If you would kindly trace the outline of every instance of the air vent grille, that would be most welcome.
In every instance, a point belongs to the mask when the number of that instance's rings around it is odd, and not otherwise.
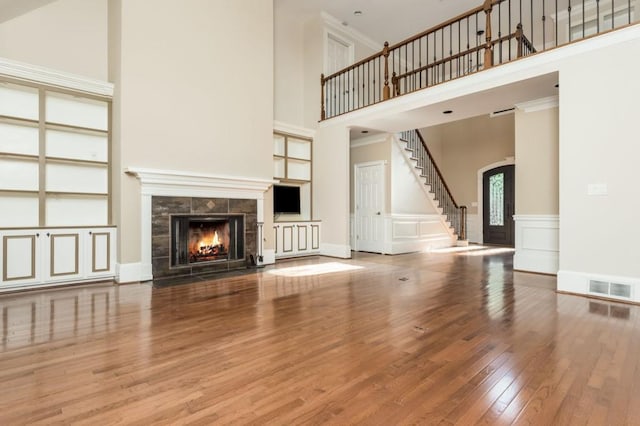
[[[627,284],[611,283],[610,286],[610,294],[613,296],[627,298],[631,298],[631,286]]]
[[[594,293],[600,294],[609,295],[609,283],[607,282],[594,280],[590,280],[589,285],[589,292]]]
[[[596,280],[589,280],[589,292],[593,294],[615,297],[618,298],[631,299],[632,295],[632,286],[628,284],[612,283],[604,281]]]

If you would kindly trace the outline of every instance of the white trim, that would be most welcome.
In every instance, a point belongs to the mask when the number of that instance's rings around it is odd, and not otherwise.
[[[483,176],[484,172],[500,167],[505,166],[511,165],[515,165],[515,157],[506,157],[505,160],[499,161],[485,166],[478,170],[477,175],[477,217],[479,230],[479,239],[478,243],[482,244],[484,242],[483,229]]]
[[[263,261],[260,263],[263,265],[275,264],[275,250],[273,249],[263,249]]]
[[[325,243],[320,243],[320,254],[324,256],[340,258],[344,258],[346,259],[351,258],[351,247],[347,245],[341,245]]]
[[[568,58],[589,52],[598,50],[640,38],[640,25],[636,24],[628,27],[619,29],[591,38],[579,41],[538,54],[529,56],[476,73],[431,87],[427,90],[420,90],[344,114],[319,122],[319,127],[330,127],[342,124],[349,126],[366,126],[373,120],[377,118],[387,118],[393,115],[446,101],[452,99],[521,81],[558,71]],[[401,123],[404,129],[413,127],[409,121],[405,120]]]
[[[448,225],[443,219],[442,215],[436,214],[419,214],[415,215],[407,214],[393,214],[389,215],[385,215],[385,254],[397,254],[421,251],[428,251],[440,248],[455,246],[455,238],[451,235]],[[434,226],[439,227],[441,232],[434,232],[425,228]]]
[[[467,241],[473,243],[481,243],[482,237],[482,225],[479,221],[478,214],[471,214],[467,213]]]
[[[127,264],[116,264],[116,275],[115,279],[117,283],[124,283],[144,281],[151,280],[152,278],[151,274],[147,273],[146,269],[150,269],[150,265],[143,267],[142,263],[131,263]]]
[[[553,108],[557,108],[559,105],[559,98],[556,94],[556,96],[547,97],[534,100],[526,102],[519,103],[515,105],[516,108],[526,113],[544,110]]]
[[[0,57],[0,75],[13,78],[19,80],[38,83],[102,96],[113,97],[114,89],[114,85],[109,82],[89,78],[70,73],[8,59]]]
[[[291,135],[304,137],[313,139],[315,135],[315,130],[307,128],[301,127],[278,121],[273,121],[273,127],[274,131],[279,132],[286,133]]]
[[[350,141],[350,149],[379,143],[383,143],[388,141],[389,134],[383,133],[360,138]]]
[[[640,302],[640,279],[636,277],[627,277],[611,275],[597,274],[564,270],[559,270],[557,277],[557,291],[586,295],[587,296],[604,297],[616,300],[624,300],[636,302]],[[613,283],[625,284],[631,286],[631,298],[624,298],[612,296],[606,296],[589,292],[589,280],[594,280]]]
[[[132,279],[136,272],[132,269],[125,269],[124,277],[127,281],[139,281],[152,279],[152,237],[151,232],[152,196],[206,197],[217,198],[255,199],[257,203],[257,223],[264,223],[264,194],[276,180],[266,179],[220,176],[205,174],[167,170],[136,168],[126,168],[124,173],[139,178],[141,199],[140,210],[140,220],[141,262],[137,270],[137,279]]]
[[[382,212],[384,212],[386,208],[387,188],[386,189],[387,181],[387,171],[385,166],[389,163],[385,160],[376,160],[378,161],[363,162],[354,164],[353,175],[353,182],[354,186],[353,190],[354,210],[354,221],[353,223],[354,229],[358,229],[358,208],[357,204],[358,196],[358,174],[359,168],[377,166],[381,166],[382,170],[381,181],[381,196]],[[383,254],[385,241],[384,236],[384,221],[382,217],[379,218],[383,222],[377,224],[381,227],[380,231],[383,236],[380,242],[379,251],[375,251]],[[360,240],[355,237],[355,245],[353,246],[356,251],[360,250],[359,245]]]
[[[559,264],[559,215],[514,215],[515,227],[515,244],[514,269],[518,270],[541,273],[554,274],[558,274]]]
[[[356,41],[366,46],[375,51],[380,51],[384,48],[382,45],[355,29],[351,27],[343,25],[342,22],[333,16],[323,11],[321,12],[321,16],[326,28],[341,32],[346,34]],[[343,36],[338,38],[343,39]]]

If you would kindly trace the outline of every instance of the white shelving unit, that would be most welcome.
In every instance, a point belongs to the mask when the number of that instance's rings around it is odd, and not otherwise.
[[[110,184],[111,180],[109,119],[111,102],[109,97],[54,88],[43,84],[19,83],[9,78],[0,77],[0,212],[0,290],[19,287],[114,277],[115,271],[116,229],[111,226],[110,207]]]

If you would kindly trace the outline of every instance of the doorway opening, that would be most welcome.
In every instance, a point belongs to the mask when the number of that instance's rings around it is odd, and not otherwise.
[[[515,213],[515,191],[514,178],[515,165],[506,165],[489,170],[484,172],[482,180],[483,184],[483,242],[486,244],[493,244],[514,247],[514,223],[513,216]]]

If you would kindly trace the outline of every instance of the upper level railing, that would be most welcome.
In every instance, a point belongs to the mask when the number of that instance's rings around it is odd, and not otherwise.
[[[330,118],[401,95],[405,94],[496,66],[510,61],[634,23],[636,5],[640,0],[485,0],[482,5],[392,46],[386,43],[381,51],[329,76],[321,75],[321,120]]]

